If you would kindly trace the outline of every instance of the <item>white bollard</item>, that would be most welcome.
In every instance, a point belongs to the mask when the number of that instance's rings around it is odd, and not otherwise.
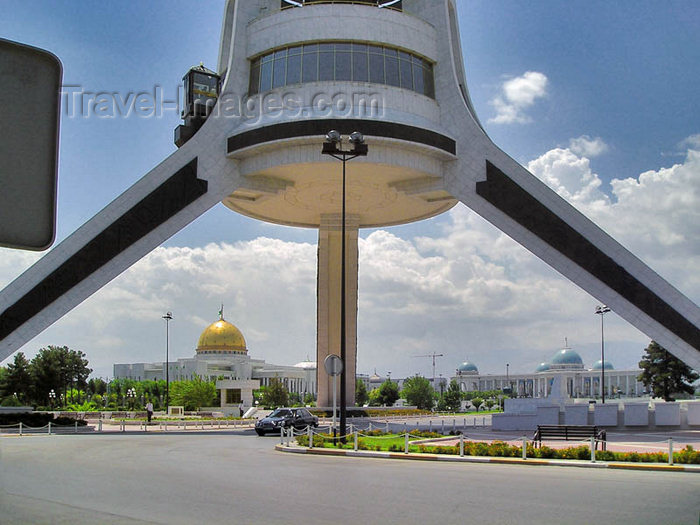
[[[522,439],[522,459],[525,460],[527,459],[527,447],[526,449],[527,444],[527,440],[526,436],[524,436],[520,439]]]
[[[590,444],[591,452],[591,462],[594,463],[596,462],[595,453],[595,437],[593,436],[592,435],[590,439],[591,445]]]
[[[286,435],[286,431],[287,431],[283,426],[280,431],[280,445],[284,445],[284,439]]]
[[[429,420],[429,432],[432,432],[432,420]]]
[[[460,457],[464,457],[464,434],[460,434]]]
[[[668,449],[668,463],[669,465],[673,465],[673,439],[669,437],[668,442],[669,442]]]
[[[473,427],[476,428],[476,417],[474,417],[473,422]]]
[[[358,434],[357,430],[355,430],[354,435],[354,451],[357,451],[358,449]]]
[[[309,424],[308,429],[308,448],[313,448],[313,441],[312,428]]]
[[[19,436],[22,436],[23,434],[23,425],[21,421],[19,424]]]
[[[371,433],[372,429],[372,423],[370,420],[368,429]]]
[[[485,417],[482,417],[482,427],[483,427],[487,426],[485,424]]]
[[[98,422],[98,431],[101,432],[102,432],[102,427],[103,423],[101,419]]]
[[[77,419],[74,423],[75,427],[75,431],[74,431],[77,435],[78,431],[78,424]]]
[[[465,416],[463,423],[463,428],[466,428],[467,423],[466,422],[466,418]]]
[[[405,435],[405,454],[408,454],[409,450],[409,436],[408,431]]]
[[[50,420],[48,423],[48,435],[51,435],[51,427],[52,423]]]

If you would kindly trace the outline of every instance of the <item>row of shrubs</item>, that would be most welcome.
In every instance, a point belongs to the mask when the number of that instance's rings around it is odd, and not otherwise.
[[[495,441],[491,443],[464,441],[464,454],[468,456],[513,457],[522,457],[522,447],[499,441]],[[568,459],[589,460],[591,455],[590,446],[584,445],[560,449],[556,449],[545,446],[536,448],[531,444],[527,444],[527,458]],[[626,452],[604,451],[596,451],[596,460],[607,461],[656,463],[668,461],[668,454],[660,452]],[[460,446],[448,446],[419,444],[409,446],[409,452],[438,454],[459,455],[460,451]],[[673,454],[674,463],[683,464],[700,464],[700,451],[696,451],[690,444]],[[361,437],[358,440],[358,450],[365,450],[400,452],[404,452],[404,445],[400,444],[385,445],[369,443]],[[339,444],[333,445],[331,440],[332,436],[325,434],[321,435],[313,434],[313,447],[336,446],[343,448],[353,448],[355,443],[351,440],[344,446]],[[435,432],[411,431],[412,436],[429,438],[442,437]],[[299,446],[308,446],[308,438],[305,434],[296,438]],[[364,434],[374,436],[387,435],[381,431],[373,431]]]
[[[26,426],[36,428],[48,425],[49,421],[54,425],[75,425],[77,420],[78,426],[84,426],[88,423],[83,419],[79,419],[63,416],[55,417],[50,413],[30,412],[28,413],[20,413],[0,414],[0,425],[15,425],[21,423]]]
[[[522,447],[498,441],[490,443],[464,441],[464,454],[472,456],[513,457],[522,457]],[[532,445],[527,444],[527,458],[568,459],[588,460],[591,456],[590,446],[584,445],[562,449],[556,449],[545,446],[537,448]],[[668,463],[668,454],[660,452],[620,452],[605,450],[600,450],[595,453],[596,460],[607,461],[656,463],[657,462]],[[696,451],[690,444],[673,454],[674,463],[685,464],[700,464],[700,451]],[[459,455],[459,446],[441,446],[417,445],[417,451],[423,453],[450,454]]]

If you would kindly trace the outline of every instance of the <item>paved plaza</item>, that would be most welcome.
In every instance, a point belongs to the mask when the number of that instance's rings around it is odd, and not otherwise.
[[[688,473],[619,471],[495,465],[412,462],[283,454],[274,450],[278,437],[257,438],[251,431],[206,431],[16,436],[0,436],[1,509],[4,523],[280,523],[470,523],[611,523],[622,524],[697,523],[699,510],[700,476]]]

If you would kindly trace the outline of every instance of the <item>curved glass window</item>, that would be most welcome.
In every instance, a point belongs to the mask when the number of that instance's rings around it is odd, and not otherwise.
[[[249,87],[249,95],[288,85],[320,81],[361,81],[389,85],[411,90],[432,98],[435,97],[434,89],[433,66],[431,62],[414,54],[386,46],[352,42],[320,42],[286,47],[268,52],[252,60]]]
[[[303,7],[304,5],[321,4],[346,4],[365,5],[402,11],[402,0],[281,0],[281,8],[284,9],[292,7]]]

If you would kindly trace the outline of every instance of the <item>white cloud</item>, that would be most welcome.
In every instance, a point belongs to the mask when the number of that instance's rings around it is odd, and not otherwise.
[[[619,241],[683,291],[697,298],[700,293],[700,280],[695,269],[700,267],[700,162],[700,150],[689,149],[683,163],[653,171],[647,171],[634,178],[611,180],[612,198],[608,198],[600,189],[600,179],[592,172],[587,158],[579,157],[567,149],[553,149],[529,163],[528,169]]]
[[[700,134],[695,134],[688,137],[681,142],[680,145],[681,148],[687,148],[691,149],[700,150]]]
[[[608,151],[609,148],[607,144],[599,137],[592,138],[587,135],[583,135],[579,137],[570,139],[569,145],[568,149],[576,155],[592,158],[600,155]]]
[[[545,96],[548,82],[547,76],[539,72],[529,71],[520,76],[504,81],[501,87],[501,93],[489,103],[496,109],[496,116],[490,119],[489,122],[499,124],[526,123],[531,121],[530,117],[524,111],[535,104],[536,100]]]

